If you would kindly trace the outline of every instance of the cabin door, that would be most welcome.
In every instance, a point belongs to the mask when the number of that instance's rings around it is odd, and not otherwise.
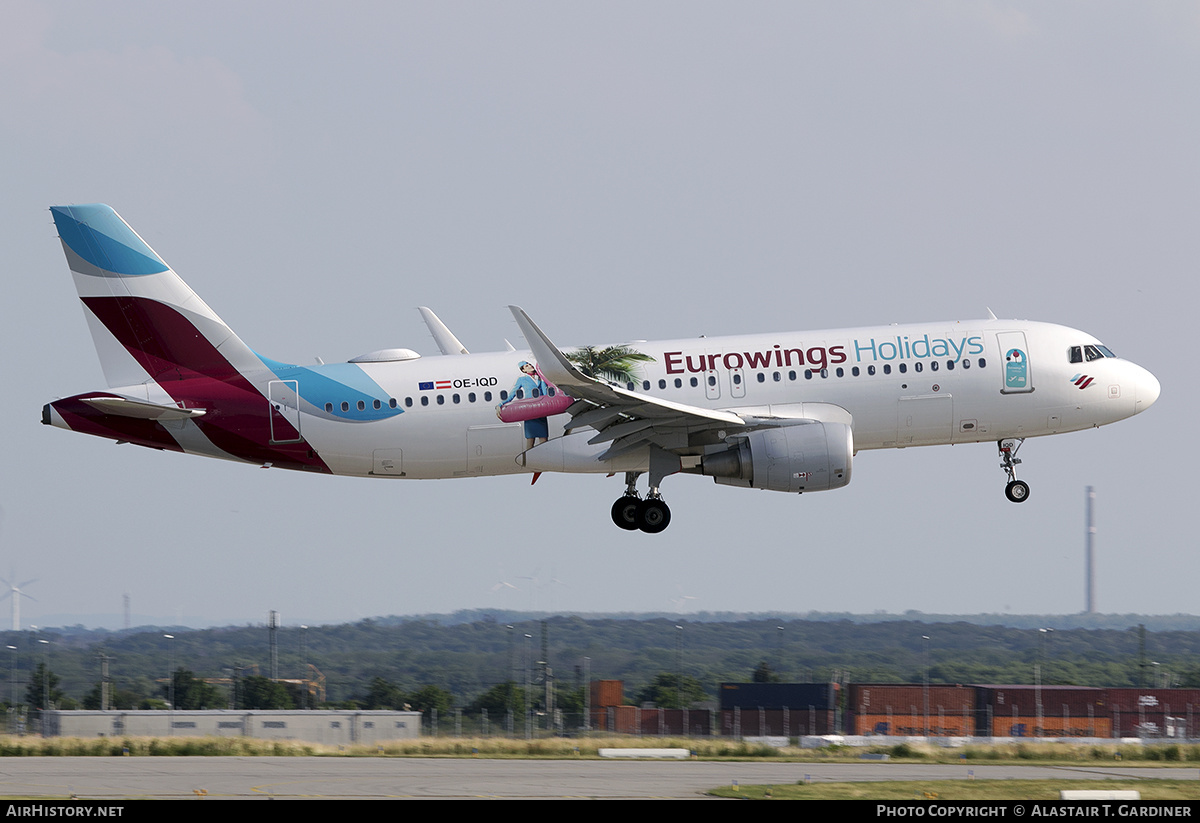
[[[1003,384],[1001,394],[1030,393],[1034,391],[1034,386],[1028,347],[1024,332],[1016,331],[1012,332],[999,332],[997,336],[1003,373]]]
[[[300,432],[300,419],[298,381],[294,380],[270,381],[269,389],[270,443],[275,444],[300,442],[302,438]]]

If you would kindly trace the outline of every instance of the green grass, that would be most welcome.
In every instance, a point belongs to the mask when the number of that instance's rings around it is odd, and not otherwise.
[[[816,763],[848,763],[861,761],[864,754],[886,754],[891,762],[972,765],[1117,765],[1147,767],[1173,767],[1200,763],[1200,744],[1081,744],[1059,741],[1032,742],[991,746],[977,744],[952,749],[909,742],[861,748],[832,745],[818,749],[778,748],[726,738],[671,738],[603,736],[574,738],[426,737],[358,746],[339,746],[238,737],[159,737],[42,738],[34,736],[0,735],[0,757],[47,756],[298,756],[533,758],[554,759],[596,758],[600,748],[681,748],[690,750],[697,759],[710,760]]]
[[[950,801],[971,800],[998,800],[1057,801],[1061,790],[1137,790],[1142,800],[1161,801],[1173,800],[1188,801],[1200,800],[1200,781],[1119,779],[1115,780],[992,780],[952,781],[918,781],[753,785],[717,788],[709,792],[712,796],[741,799],[832,800],[928,800]]]

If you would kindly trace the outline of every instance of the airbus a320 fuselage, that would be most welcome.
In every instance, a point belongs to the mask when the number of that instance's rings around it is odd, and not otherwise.
[[[471,355],[430,310],[421,310],[443,354],[423,357],[408,349],[383,349],[344,363],[304,366],[278,362],[254,353],[112,209],[102,204],[51,208],[109,387],[54,401],[42,409],[45,424],[153,448],[327,474],[419,479],[551,472],[624,473],[626,492],[612,505],[611,518],[621,528],[655,533],[667,527],[671,514],[659,490],[664,478],[677,473],[708,475],[720,484],[795,493],[839,488],[849,482],[857,450],[996,441],[1010,501],[1024,502],[1030,487],[1016,476],[1016,451],[1026,438],[1094,428],[1135,415],[1155,403],[1161,387],[1150,371],[1118,357],[1088,333],[1055,324],[995,319],[643,342],[622,346],[561,351],[521,308],[511,307],[530,349]],[[635,483],[647,473],[650,487],[643,497]]]

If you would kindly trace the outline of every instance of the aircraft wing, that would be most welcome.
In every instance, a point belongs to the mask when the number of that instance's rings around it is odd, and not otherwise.
[[[667,451],[683,450],[688,446],[688,435],[705,430],[747,426],[747,421],[738,415],[727,411],[711,410],[636,393],[588,376],[579,371],[519,306],[509,306],[527,341],[543,376],[577,401],[566,410],[573,417],[567,429],[590,426],[599,432],[588,443],[612,442],[600,459],[608,459],[653,444]]]

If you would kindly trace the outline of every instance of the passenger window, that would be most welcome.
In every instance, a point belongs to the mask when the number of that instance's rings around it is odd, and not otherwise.
[[[964,359],[962,362],[962,366],[965,370],[970,368],[970,362],[972,362],[968,359]]]
[[[490,391],[486,391],[484,394],[484,401],[487,402],[491,402],[492,400],[492,395]]]
[[[409,408],[413,407],[413,399],[410,397],[406,397],[405,400],[405,406]]]
[[[757,375],[757,379],[759,383],[761,383],[765,382],[765,374],[763,373],[758,373]]]
[[[692,377],[691,379],[690,377],[690,383],[691,387],[697,387],[698,385],[698,380],[696,377]]]
[[[660,389],[666,389],[667,385],[666,380],[664,379],[659,379],[658,384]]]
[[[455,405],[460,403],[460,395],[455,393],[452,397],[452,401]]]
[[[325,406],[325,411],[329,413],[333,413],[333,404],[331,403],[326,403]]]
[[[946,360],[946,366],[947,370],[954,370],[955,366],[955,361],[951,360]]]
[[[473,392],[472,392],[468,394],[468,401],[471,403],[475,403],[477,398],[475,393]]]
[[[437,394],[437,404],[440,405],[444,405],[445,401],[445,400],[444,396],[439,394],[438,396]]]
[[[344,413],[349,411],[349,403],[345,401],[344,400],[341,404],[341,409]]]
[[[380,410],[382,406],[382,402],[378,399],[373,400],[373,408],[376,410]]]
[[[898,369],[901,374],[907,373],[907,363],[900,363]]]
[[[978,363],[978,367],[981,368],[985,368],[986,366],[986,359],[984,358],[979,358]]]
[[[939,365],[938,361],[931,361],[930,363],[930,367],[932,371],[937,371],[939,367]]]
[[[643,390],[647,391],[649,390],[651,385],[649,381],[643,381]]]
[[[869,365],[867,369],[868,376],[872,376],[876,374],[876,367],[873,365]]]
[[[393,409],[397,408],[398,404],[396,398],[389,398],[389,407]]]
[[[422,406],[428,406],[429,402],[429,398],[428,395],[422,395],[420,401]]]
[[[914,362],[914,368],[915,372],[921,372],[923,369],[923,365],[920,361]]]
[[[674,385],[677,389],[682,387],[682,380],[679,378],[675,378],[674,381]]]
[[[882,368],[884,375],[891,375],[891,364],[884,364],[883,369]]]

